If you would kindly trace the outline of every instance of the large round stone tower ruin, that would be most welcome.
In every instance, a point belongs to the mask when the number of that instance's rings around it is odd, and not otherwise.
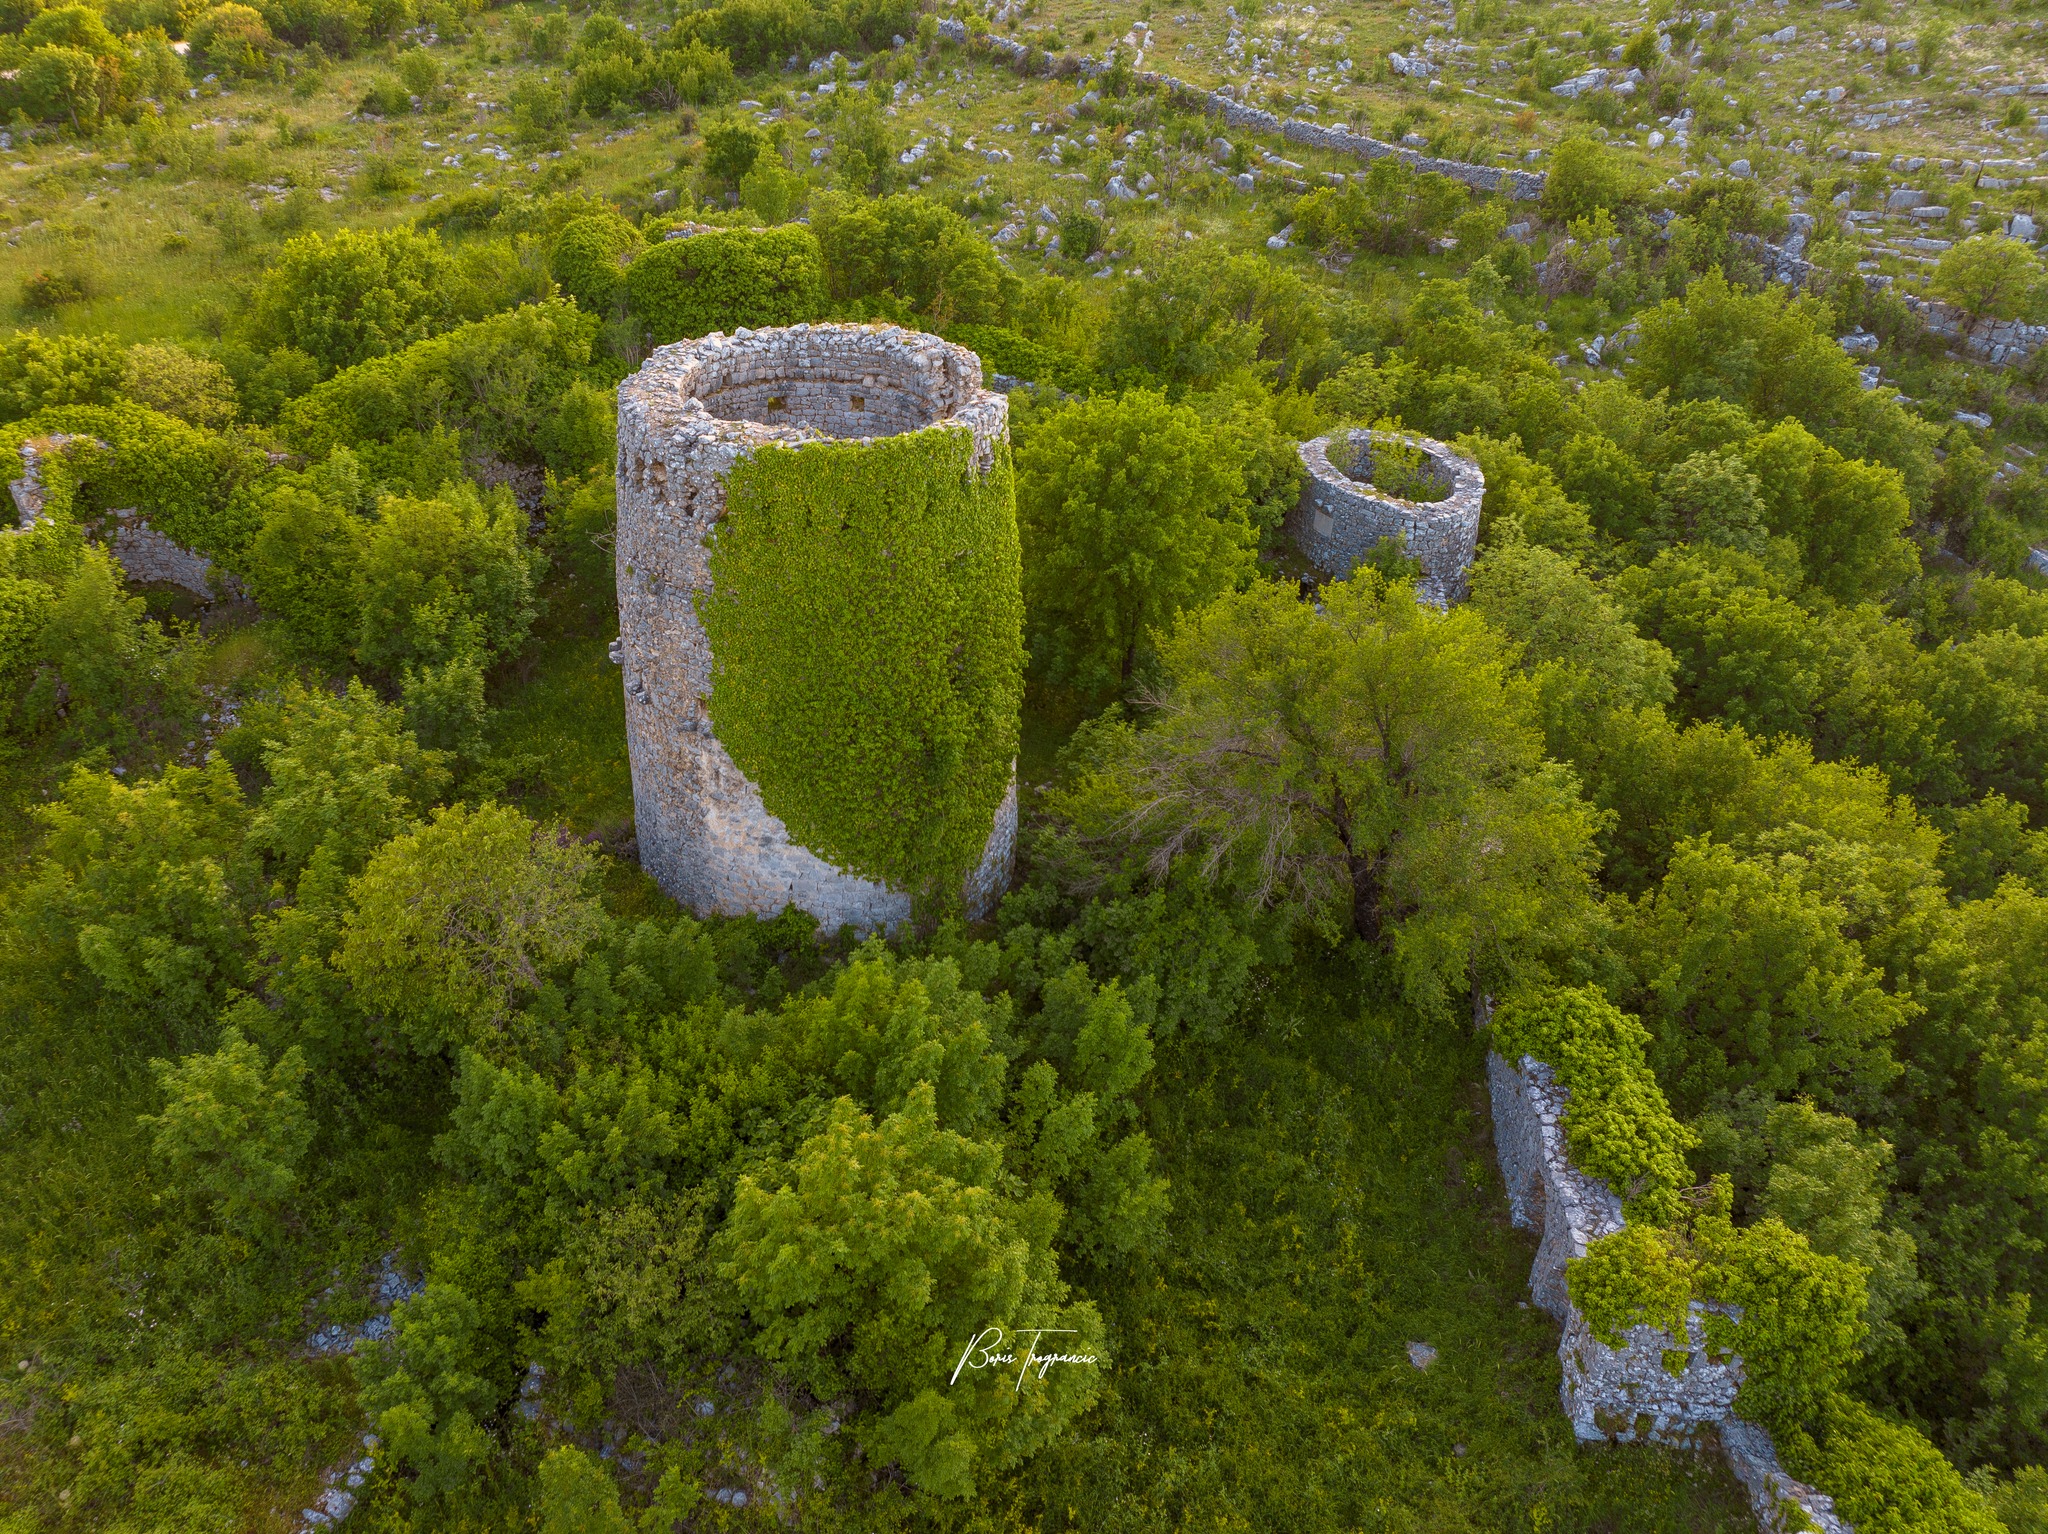
[[[848,535],[833,506],[843,482],[848,520],[865,515],[870,543],[939,536],[915,510],[965,493],[982,495],[978,537],[949,533],[943,560],[975,561],[1002,617],[978,640],[983,671],[1021,668],[1014,499],[1008,476],[1007,400],[984,388],[979,358],[933,336],[887,327],[821,324],[713,335],[660,348],[618,390],[616,574],[628,736],[640,862],[668,894],[700,914],[774,914],[792,904],[814,915],[825,930],[891,928],[911,915],[914,893],[887,878],[835,865],[790,832],[813,799],[841,789],[834,764],[863,756],[868,741],[887,739],[896,720],[860,718],[863,677],[842,675],[863,642],[921,618],[897,605],[930,606],[931,591],[891,579],[900,547],[883,547],[884,564],[849,565],[845,584],[859,587],[855,621],[827,626],[776,582],[756,580],[756,589],[716,589],[721,529],[735,499],[770,538],[801,536],[833,572],[834,540]],[[811,741],[792,741],[820,711],[780,735],[735,727],[737,700],[783,678],[735,677],[733,657],[713,654],[716,603],[747,604],[749,620],[771,615],[788,630],[827,627],[786,684],[804,695],[840,700]],[[1009,884],[1018,811],[1014,777],[1015,694],[982,689],[1007,701],[1007,716],[946,746],[953,754],[983,752],[969,831],[982,852],[960,891],[970,917],[987,914]],[[805,461],[812,479],[800,514],[757,507],[750,467],[800,461],[774,450],[830,443]],[[876,496],[869,473],[886,463],[951,464],[952,485],[904,484]],[[713,727],[716,713],[727,735],[778,759],[768,797]],[[1004,739],[997,781],[986,753]],[[906,757],[904,783],[924,769]],[[805,764],[792,782],[788,759]]]

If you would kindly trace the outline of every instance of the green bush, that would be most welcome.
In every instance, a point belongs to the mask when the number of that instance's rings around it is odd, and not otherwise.
[[[736,328],[778,326],[817,319],[824,301],[819,243],[808,228],[785,226],[766,230],[736,229],[665,241],[640,255],[627,270],[625,281],[630,307],[658,345]]]
[[[984,361],[985,383],[998,373],[1074,393],[1084,392],[1093,385],[1094,371],[1085,360],[1059,349],[1031,341],[1014,330],[994,325],[959,324],[948,327],[945,333],[948,340],[973,350]]]
[[[115,403],[121,391],[126,349],[109,336],[44,335],[34,330],[19,330],[0,340],[0,421],[20,420],[48,407],[66,405],[105,405]]]
[[[409,667],[439,667],[464,654],[498,657],[518,652],[535,616],[534,590],[546,559],[524,545],[525,517],[502,488],[487,497],[464,480],[430,499],[391,496],[382,501],[377,520],[364,534],[352,593],[359,624],[354,652],[361,663],[397,675]]]
[[[558,299],[490,316],[344,371],[287,404],[279,415],[279,432],[291,446],[313,458],[325,458],[335,447],[396,442],[404,433],[448,429],[461,432],[465,449],[526,463],[545,461],[550,433],[557,430],[560,403],[588,367],[599,320]]]
[[[597,314],[608,313],[623,292],[623,273],[644,244],[637,228],[615,213],[600,213],[576,219],[567,224],[557,236],[550,254],[550,269],[557,283],[584,309]]]
[[[330,372],[393,352],[446,327],[452,318],[451,297],[457,285],[455,263],[434,235],[404,230],[341,229],[331,237],[312,233],[290,240],[270,262],[255,295],[248,323],[252,338],[265,349],[288,346],[305,351]]]
[[[829,295],[838,305],[891,294],[941,324],[1002,325],[1020,293],[1020,281],[1003,267],[988,240],[963,217],[929,199],[903,193],[870,201],[841,192],[818,196],[812,217]]]

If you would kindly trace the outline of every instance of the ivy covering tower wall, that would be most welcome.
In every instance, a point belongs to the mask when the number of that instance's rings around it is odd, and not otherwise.
[[[884,327],[803,325],[664,347],[620,390],[618,590],[637,825],[642,863],[673,896],[701,911],[774,913],[794,903],[829,928],[895,926],[920,898],[985,913],[1007,884],[1015,837],[1014,774],[1023,665],[1020,563],[1004,399],[984,389],[975,354],[931,336]]]

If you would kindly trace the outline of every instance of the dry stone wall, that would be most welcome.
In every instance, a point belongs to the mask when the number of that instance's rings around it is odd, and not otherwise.
[[[710,587],[708,539],[725,508],[727,480],[740,459],[762,445],[838,439],[862,442],[915,430],[970,430],[978,471],[991,467],[996,442],[1007,440],[1007,400],[984,388],[979,358],[932,336],[890,327],[823,324],[714,335],[661,348],[619,388],[616,571],[621,635],[613,657],[622,665],[640,861],[666,892],[701,914],[775,914],[791,903],[815,916],[826,930],[892,928],[910,917],[909,894],[841,870],[795,842],[715,735],[706,710],[714,659],[695,604]],[[970,915],[985,915],[1008,886],[1014,861],[1018,801],[1014,783],[995,815],[984,852],[963,891]]]
[[[1944,301],[1900,291],[1900,300],[1927,330],[1964,355],[1995,366],[2019,367],[2048,344],[2048,326],[1986,317],[1973,322],[1966,312]],[[1737,240],[1755,258],[1768,279],[1800,290],[1807,286],[1818,269],[1804,257],[1804,231],[1780,245],[1753,235],[1736,235]],[[1868,273],[1863,280],[1870,289],[1892,286],[1892,277]]]
[[[1168,75],[1139,69],[1130,77],[1143,87],[1166,90],[1241,130],[1277,133],[1292,141],[1372,161],[1391,157],[1419,172],[1436,172],[1485,192],[1500,192],[1516,200],[1540,199],[1546,180],[1545,174],[1430,157],[1415,150],[1298,117],[1285,118]],[[1029,65],[1032,49],[1011,39],[982,33],[979,44],[1022,68]],[[1110,66],[1097,60],[1051,60],[1052,71],[1093,77],[1107,72]],[[971,34],[964,23],[948,18],[937,21],[939,35],[957,43],[968,44]]]
[[[205,600],[240,593],[239,583],[223,572],[215,572],[211,559],[186,548],[151,526],[134,508],[124,508],[108,513],[114,519],[106,549],[129,582],[173,584]],[[17,512],[19,532],[32,529],[44,516],[47,487],[41,465],[46,456],[62,453],[73,441],[84,440],[62,432],[24,441],[19,448],[24,467],[24,476],[9,483],[8,490]]]
[[[1360,459],[1356,477],[1331,463],[1328,452],[1336,438],[1325,436],[1300,445],[1299,454],[1307,472],[1299,501],[1287,518],[1287,528],[1305,555],[1319,568],[1342,579],[1384,538],[1399,534],[1405,538],[1408,554],[1424,566],[1418,593],[1440,608],[1464,597],[1467,571],[1474,557],[1485,485],[1480,466],[1439,441],[1393,433],[1354,431],[1349,434]],[[1449,486],[1449,497],[1437,502],[1406,501],[1369,484],[1373,443],[1399,442],[1422,451],[1438,484]]]
[[[1788,1504],[1823,1534],[1855,1534],[1826,1495],[1793,1479],[1782,1467],[1769,1433],[1732,1415],[1733,1402],[1744,1373],[1739,1356],[1717,1361],[1705,1345],[1702,1323],[1709,1307],[1693,1302],[1683,1345],[1660,1328],[1636,1326],[1621,1349],[1602,1343],[1570,1300],[1565,1265],[1626,1224],[1620,1198],[1604,1182],[1581,1173],[1570,1161],[1563,1128],[1570,1098],[1547,1065],[1526,1055],[1516,1064],[1490,1051],[1488,1069],[1497,1154],[1515,1226],[1538,1233],[1539,1246],[1531,1274],[1531,1298],[1560,1322],[1561,1404],[1579,1440],[1590,1443],[1646,1442],[1690,1447],[1716,1436],[1735,1474],[1744,1484],[1761,1527],[1773,1534],[1789,1534]]]

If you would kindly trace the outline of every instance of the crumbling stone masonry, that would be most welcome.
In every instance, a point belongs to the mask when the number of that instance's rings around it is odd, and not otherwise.
[[[108,553],[128,581],[174,584],[209,602],[224,594],[239,595],[240,587],[233,577],[216,571],[210,559],[183,546],[155,529],[132,507],[108,512],[113,521],[107,540]],[[81,439],[62,432],[24,441],[19,448],[24,467],[23,477],[9,483],[8,489],[18,515],[19,531],[28,531],[44,518],[48,490],[41,463],[45,456],[63,453],[75,440],[96,443],[96,439]]]
[[[1540,199],[1548,177],[1543,173],[1431,157],[1405,146],[1388,143],[1335,126],[1324,126],[1299,115],[1284,117],[1240,102],[1221,91],[1212,91],[1165,74],[1139,69],[1131,76],[1142,89],[1162,89],[1240,130],[1277,133],[1289,140],[1346,154],[1368,162],[1392,157],[1418,173],[1437,172],[1483,192],[1499,192],[1519,201]],[[963,46],[975,43],[1023,70],[1034,64],[1034,52],[1027,44],[992,33],[971,34],[963,21],[943,17],[937,21],[938,35]],[[1108,72],[1111,63],[1086,57],[1040,55],[1047,72],[1093,78]]]
[[[828,932],[846,924],[865,931],[898,925],[911,914],[909,894],[839,869],[793,841],[713,733],[705,705],[712,683],[712,654],[694,599],[710,586],[708,537],[725,508],[727,481],[737,461],[763,443],[858,440],[963,426],[974,434],[978,469],[991,466],[995,443],[1007,440],[1007,400],[985,388],[976,354],[931,336],[890,327],[824,324],[712,335],[658,349],[619,389],[617,577],[621,635],[613,656],[623,667],[640,862],[668,894],[700,913],[773,915],[791,903],[813,915]],[[1014,862],[1018,799],[1013,785],[994,816],[985,851],[963,892],[970,915],[985,915],[1008,886]]]
[[[1635,1326],[1621,1350],[1600,1342],[1569,1298],[1565,1264],[1626,1223],[1620,1198],[1602,1181],[1579,1172],[1570,1162],[1563,1128],[1569,1097],[1547,1065],[1525,1055],[1517,1065],[1489,1052],[1488,1069],[1498,1158],[1515,1226],[1537,1232],[1540,1246],[1531,1273],[1531,1298],[1560,1322],[1561,1400],[1576,1437],[1585,1442],[1644,1442],[1693,1447],[1712,1433],[1748,1492],[1760,1526],[1771,1534],[1786,1534],[1785,1503],[1796,1507],[1821,1534],[1855,1534],[1826,1495],[1793,1479],[1782,1467],[1768,1432],[1731,1414],[1744,1371],[1740,1356],[1716,1361],[1705,1347],[1701,1319],[1708,1307],[1694,1301],[1683,1347],[1659,1327]],[[1666,1366],[1666,1354],[1684,1363],[1675,1375]],[[1482,1000],[1481,1021],[1491,1013]]]
[[[1485,482],[1479,466],[1441,442],[1421,437],[1353,430],[1349,435],[1360,458],[1349,474],[1328,458],[1334,436],[1303,443],[1298,450],[1307,474],[1300,500],[1287,518],[1287,528],[1299,548],[1319,568],[1342,580],[1386,536],[1404,535],[1408,555],[1423,564],[1420,595],[1440,608],[1463,597],[1476,546]],[[1437,502],[1408,502],[1371,485],[1374,442],[1401,441],[1424,452],[1426,472],[1451,493]]]

